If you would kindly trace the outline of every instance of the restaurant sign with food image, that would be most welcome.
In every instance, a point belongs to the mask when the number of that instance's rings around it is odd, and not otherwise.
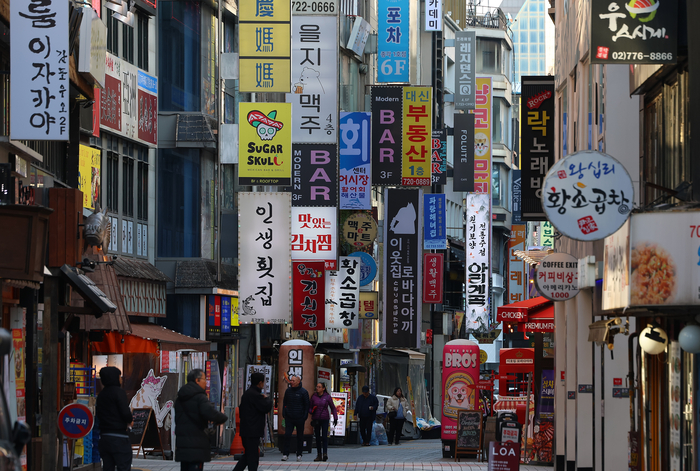
[[[605,239],[603,294],[603,310],[628,307],[629,306],[663,306],[700,305],[700,211],[690,211],[678,212],[665,211],[633,214],[630,219],[617,233]]]

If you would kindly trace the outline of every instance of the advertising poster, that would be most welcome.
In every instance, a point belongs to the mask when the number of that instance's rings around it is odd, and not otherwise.
[[[447,249],[446,223],[446,209],[445,205],[446,198],[445,194],[430,193],[424,195],[424,250],[443,250]]]
[[[492,81],[492,77],[479,77],[475,80],[477,85],[475,98],[476,104],[474,115],[474,190],[477,193],[491,193],[492,155],[492,89],[491,85]]]
[[[314,358],[315,351],[313,346],[309,342],[302,340],[290,340],[285,342],[280,346],[277,383],[278,391],[278,403],[280,406],[278,409],[278,436],[284,436],[285,432],[285,421],[283,407],[285,394],[290,383],[289,380],[291,376],[296,376],[300,379],[302,387],[308,391],[315,391],[316,369]],[[304,435],[313,435],[313,429],[309,415],[304,427]]]
[[[422,214],[422,189],[392,189],[386,188],[384,196],[386,206],[384,232],[384,297],[383,301],[384,309],[383,321],[384,339],[387,347],[401,347],[414,348],[420,346],[421,299],[422,301],[420,277],[422,273],[422,264],[420,238],[418,229]]]
[[[335,207],[293,207],[291,211],[291,248],[292,260],[319,260],[325,262],[325,269],[332,270],[336,269],[337,251],[337,211]]]
[[[406,186],[430,186],[432,179],[431,175],[432,159],[432,87],[404,87],[403,100],[403,141],[402,164],[402,176],[401,185]]]
[[[101,196],[101,150],[82,145],[79,145],[79,188],[83,194],[83,207],[94,210],[96,204]]]
[[[453,165],[453,191],[458,192],[474,192],[474,179],[475,169],[474,165],[475,147],[474,139],[475,135],[474,123],[475,119],[475,115],[471,113],[454,114]]]
[[[325,273],[324,262],[306,261],[292,262],[293,329],[298,331],[325,330]]]
[[[508,241],[508,262],[509,266],[508,279],[508,299],[507,304],[523,301],[526,299],[525,294],[526,286],[528,283],[526,262],[520,259],[515,255],[515,251],[521,251],[525,249],[526,235],[526,225],[513,225],[511,229],[510,238]]]
[[[487,329],[490,323],[489,315],[490,309],[489,300],[491,251],[490,246],[490,227],[491,223],[490,210],[490,195],[483,193],[469,193],[467,198],[466,249],[467,304],[465,319],[467,333],[471,330],[480,330]]]
[[[442,390],[443,401],[442,406],[442,420],[441,439],[446,440],[455,440],[457,433],[458,410],[476,410],[476,390],[473,386],[479,381],[480,355],[478,344],[468,340],[454,340],[445,344],[443,351]]]
[[[345,392],[330,392],[332,398],[338,415],[338,421],[336,425],[332,430],[332,435],[341,437],[345,436],[345,432],[346,428],[348,407],[347,403],[348,401],[348,394]]]
[[[542,208],[542,200],[545,177],[555,161],[554,151],[555,147],[555,114],[554,77],[536,76],[522,76],[521,129],[521,173],[522,185],[520,190],[521,206],[521,221],[528,221],[547,220],[547,218]]]
[[[275,263],[277,260],[291,260],[291,241],[290,220],[291,208],[290,193],[252,193],[240,192],[238,195],[239,221],[247,221],[239,226],[239,267],[247,267],[245,272],[239,268],[239,320],[240,324],[261,323],[284,324],[290,322],[291,268],[290,263]]]
[[[371,155],[370,149],[371,129],[371,114],[366,112],[341,112],[340,117],[339,158],[339,193],[341,210],[350,210],[371,209],[371,165],[370,161]]]
[[[265,383],[263,393],[269,396],[271,392],[272,369],[272,365],[255,365],[248,364],[246,367],[246,383],[245,388],[246,390],[251,387],[251,375],[254,373],[262,373],[265,377]]]
[[[378,21],[377,36],[378,49],[377,54],[377,82],[401,82],[406,83],[410,82],[409,76],[410,57],[410,2],[406,0],[379,0],[377,7],[377,17]]]
[[[239,184],[248,186],[255,185],[268,185],[291,186],[292,149],[291,142],[291,105],[287,103],[239,103]]]
[[[475,98],[476,84],[475,70],[476,58],[476,31],[472,30],[470,31],[461,31],[455,32],[455,89],[454,103],[456,110],[473,110],[476,106]]]
[[[605,239],[603,271],[603,285],[602,306],[603,310],[608,310],[617,307],[624,307],[628,305],[630,298],[630,223],[631,217],[622,227],[621,229]]]
[[[432,179],[432,184],[439,185],[445,185],[447,180],[447,134],[446,129],[432,130],[432,155],[431,159],[432,165],[431,169]]]
[[[423,290],[423,302],[430,304],[441,304],[443,301],[443,294],[444,254],[440,253],[423,253],[424,261]]]
[[[292,104],[292,133],[294,143],[336,143],[338,122],[337,124],[338,109],[337,104],[338,68],[338,37],[336,16],[306,16],[294,15],[292,26],[292,52],[291,56],[292,92],[286,95],[286,101]]]
[[[388,87],[372,86],[371,91],[371,111],[372,121],[371,132],[372,138],[371,143],[372,161],[372,182],[376,185],[401,185],[401,162],[403,129],[402,125],[403,113],[403,87]]]
[[[292,206],[335,206],[337,199],[337,146],[333,144],[293,144],[292,193]]]

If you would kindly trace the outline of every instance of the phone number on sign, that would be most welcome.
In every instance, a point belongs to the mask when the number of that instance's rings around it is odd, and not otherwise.
[[[296,1],[292,1],[292,12],[315,13],[333,13],[337,10],[334,2],[324,2],[322,1],[318,2]]]
[[[613,60],[639,60],[639,61],[647,59],[653,61],[670,61],[674,60],[673,53],[671,52],[662,52],[645,54],[641,52],[612,52],[611,56]]]

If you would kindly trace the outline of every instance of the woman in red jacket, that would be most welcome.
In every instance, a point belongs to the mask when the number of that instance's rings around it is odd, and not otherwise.
[[[310,399],[310,412],[312,415],[312,424],[314,425],[317,448],[317,458],[313,461],[327,461],[328,434],[330,418],[329,407],[334,417],[334,427],[337,423],[338,419],[337,411],[332,398],[323,383],[317,383],[315,392]]]

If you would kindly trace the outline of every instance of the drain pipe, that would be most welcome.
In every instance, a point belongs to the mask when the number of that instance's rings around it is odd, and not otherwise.
[[[629,335],[628,342],[628,380],[630,404],[630,432],[636,432],[636,423],[635,400],[635,394],[636,388],[635,389],[634,361],[634,345],[633,347],[634,339],[640,335],[636,332]]]

